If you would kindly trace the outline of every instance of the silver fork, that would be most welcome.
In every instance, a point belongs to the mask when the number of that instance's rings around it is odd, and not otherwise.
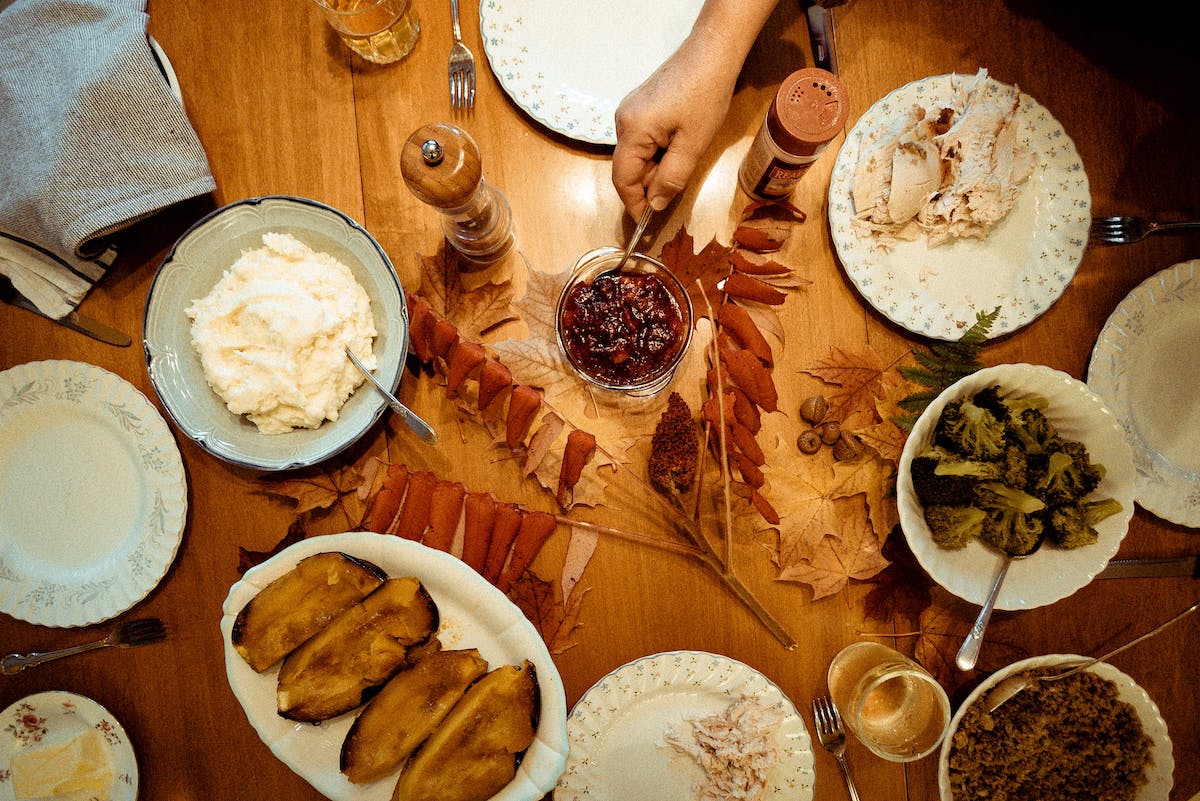
[[[859,801],[859,796],[851,776],[845,757],[846,739],[840,714],[830,698],[827,696],[814,699],[812,703],[814,720],[817,737],[821,745],[835,757],[841,770],[851,801]]]
[[[1200,228],[1200,221],[1174,222],[1157,222],[1134,216],[1110,216],[1093,218],[1090,231],[1092,241],[1100,244],[1111,245],[1126,244],[1140,241],[1152,233],[1160,231],[1195,228]]]
[[[126,647],[139,646],[158,642],[166,638],[166,630],[164,625],[158,618],[147,618],[128,621],[114,625],[106,637],[100,640],[47,652],[34,652],[27,654],[14,653],[4,656],[0,663],[0,671],[5,675],[14,675],[29,667],[36,666],[48,661],[106,647]]]
[[[476,74],[473,55],[462,41],[459,17],[459,0],[450,0],[452,20],[452,32],[454,43],[450,53],[448,70],[451,100],[453,108],[473,108],[475,96]]]

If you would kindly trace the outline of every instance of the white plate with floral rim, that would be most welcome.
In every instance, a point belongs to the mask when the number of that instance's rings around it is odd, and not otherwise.
[[[112,775],[108,798],[112,801],[134,801],[138,796],[139,775],[135,752],[123,727],[105,708],[91,699],[66,691],[49,691],[28,696],[10,705],[0,716],[0,801],[12,801],[15,797],[12,769],[14,760],[22,749],[36,746],[54,735],[69,737],[89,728],[97,732],[109,758]]]
[[[49,626],[83,626],[112,618],[139,602],[160,582],[176,556],[186,522],[187,488],[182,458],[164,418],[140,391],[115,374],[94,365],[70,361],[39,361],[19,365],[0,373],[0,508],[0,610],[24,621]]]
[[[1134,797],[1134,801],[1167,801],[1172,787],[1174,765],[1173,748],[1165,722],[1158,708],[1147,692],[1129,676],[1110,664],[1098,662],[1087,670],[1114,683],[1117,688],[1117,697],[1132,707],[1140,720],[1144,732],[1151,740],[1150,754],[1152,761],[1145,772],[1146,782]],[[1027,670],[1069,663],[1077,663],[1086,657],[1066,654],[1052,654],[1028,658],[1012,664],[988,676],[963,702],[954,716],[940,750],[938,764],[938,781],[941,801],[961,801],[954,798],[951,791],[949,767],[950,753],[954,746],[954,738],[968,709],[1007,676]],[[1003,706],[996,713],[1003,714]]]
[[[690,718],[719,714],[744,695],[783,713],[783,722],[776,735],[778,759],[768,774],[768,787],[763,798],[785,798],[791,801],[809,801],[814,793],[814,757],[807,727],[790,699],[763,674],[736,660],[706,652],[672,651],[640,658],[624,665],[599,680],[575,705],[567,721],[570,756],[554,795],[556,801],[674,801],[696,797],[695,787],[704,779],[700,766],[665,744],[666,731]]]
[[[914,333],[940,340],[957,340],[976,320],[978,314],[1001,310],[991,329],[992,337],[1013,332],[1035,320],[1050,307],[1073,278],[1087,242],[1091,205],[1088,178],[1073,142],[1049,111],[1023,93],[1017,113],[1021,139],[1037,153],[1038,164],[1024,185],[1017,203],[983,240],[962,238],[930,248],[923,239],[895,243],[891,248],[879,247],[872,237],[859,235],[852,226],[855,214],[851,188],[860,150],[889,127],[896,116],[916,104],[928,105],[950,96],[952,82],[970,77],[951,74],[925,78],[900,87],[873,104],[848,133],[835,161],[829,192],[829,222],[838,257],[858,291],[884,316]],[[993,92],[1005,86],[989,78],[988,89]]]
[[[937,397],[919,417],[905,443],[898,470],[897,495],[901,527],[914,556],[929,575],[946,590],[973,604],[983,604],[1003,560],[1001,553],[976,538],[960,549],[947,549],[934,542],[912,484],[911,461],[932,442],[936,423],[948,401],[972,395],[985,387],[1000,385],[1002,395],[1015,398],[1042,397],[1049,403],[1044,414],[1063,437],[1084,443],[1092,460],[1105,468],[1104,479],[1090,498],[1116,498],[1122,510],[1097,523],[1098,542],[1068,550],[1047,545],[1026,558],[1012,561],[995,603],[995,609],[1012,610],[1034,608],[1062,600],[1088,584],[1109,562],[1125,537],[1133,511],[1134,472],[1130,448],[1118,421],[1101,399],[1082,382],[1064,372],[1040,365],[1004,364],[982,369],[956,382]]]
[[[295,544],[247,572],[230,590],[224,603],[221,624],[227,677],[234,693],[261,739],[279,759],[331,801],[389,801],[396,784],[398,772],[364,785],[353,785],[338,769],[341,746],[359,710],[349,712],[318,725],[298,724],[278,716],[276,691],[279,664],[257,674],[233,648],[230,637],[237,614],[262,588],[294,567],[302,558],[323,552],[341,552],[372,563],[392,577],[416,576],[437,604],[440,618],[439,639],[448,648],[476,648],[493,668],[527,659],[536,667],[540,696],[540,715],[535,740],[524,755],[514,779],[490,801],[538,801],[552,789],[565,764],[567,750],[565,693],[561,678],[541,636],[517,606],[465,563],[448,554],[396,536],[361,531],[312,537]]]
[[[652,4],[635,0],[577,0],[566,4],[556,0],[485,0],[480,5],[480,25],[484,49],[494,75],[511,99],[533,118],[551,130],[580,141],[606,145],[616,144],[614,114],[618,104],[676,50],[690,31],[702,5],[702,0],[669,0]]]
[[[1160,517],[1187,526],[1200,529],[1200,398],[1195,389],[1196,376],[1200,374],[1200,260],[1188,260],[1161,271],[1135,287],[1110,315],[1095,344],[1088,370],[1088,385],[1106,401],[1124,427],[1133,450],[1136,473],[1134,494],[1139,504]]]

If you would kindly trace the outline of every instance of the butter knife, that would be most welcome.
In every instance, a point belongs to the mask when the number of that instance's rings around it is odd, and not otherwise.
[[[74,311],[62,318],[55,318],[43,312],[34,304],[18,292],[8,277],[0,274],[0,301],[25,309],[66,327],[108,344],[120,347],[128,347],[131,343],[131,337],[104,324],[86,317]]]
[[[806,0],[805,12],[814,62],[814,66],[836,74],[838,69],[832,8],[842,4],[846,0]]]
[[[1189,576],[1200,579],[1200,556],[1186,556],[1174,558],[1146,559],[1113,560],[1098,574],[1098,578],[1166,577],[1175,576]]]

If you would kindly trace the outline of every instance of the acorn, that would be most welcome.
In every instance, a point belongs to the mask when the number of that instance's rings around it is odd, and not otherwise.
[[[833,445],[833,455],[836,460],[841,461],[851,461],[857,459],[862,456],[863,450],[863,445],[856,435],[843,433]]]
[[[799,409],[800,415],[805,421],[814,426],[818,425],[824,420],[828,410],[828,403],[824,397],[818,395],[805,398],[801,403]]]
[[[834,420],[824,422],[816,428],[822,442],[827,445],[832,445],[836,444],[841,436],[840,422]]]
[[[817,452],[822,446],[821,440],[815,429],[810,428],[800,433],[797,440],[797,444],[800,451],[806,454],[812,454]]]

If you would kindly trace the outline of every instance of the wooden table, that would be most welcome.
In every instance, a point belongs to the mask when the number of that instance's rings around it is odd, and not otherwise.
[[[419,286],[418,254],[436,254],[442,242],[439,217],[407,192],[400,175],[400,148],[411,131],[429,121],[458,121],[480,144],[488,179],[508,196],[517,222],[519,251],[532,270],[560,272],[591,246],[624,240],[631,228],[610,186],[610,149],[578,143],[546,130],[511,102],[486,66],[475,4],[466,4],[463,30],[481,66],[476,111],[452,113],[444,75],[449,44],[447,4],[418,1],[424,31],[415,52],[400,64],[378,68],[349,55],[310,4],[294,0],[241,3],[151,0],[149,29],[173,62],[190,117],[208,153],[218,189],[214,196],[174,207],[123,236],[121,260],[83,305],[83,311],[138,337],[148,285],[161,259],[186,226],[217,205],[263,194],[292,194],[324,201],[362,222],[386,248],[407,287]],[[914,78],[986,67],[1000,80],[1017,84],[1050,110],[1073,139],[1086,166],[1095,212],[1200,216],[1200,157],[1191,83],[1184,78],[1182,40],[1161,11],[1152,18],[1158,40],[1109,22],[1086,22],[1027,2],[852,0],[835,10],[842,76],[853,99],[852,123],[879,97]],[[171,639],[154,647],[81,656],[0,680],[0,708],[32,692],[64,688],[96,699],[123,721],[140,756],[142,798],[217,801],[252,798],[317,799],[318,794],[271,754],[252,730],[226,682],[219,622],[222,599],[238,577],[238,548],[270,550],[295,518],[294,509],[256,490],[259,474],[225,465],[176,432],[190,487],[188,524],[177,559],[161,585],[125,617],[157,614],[170,624]],[[790,652],[781,646],[699,563],[620,539],[603,537],[583,580],[590,587],[574,646],[555,657],[571,705],[599,678],[632,658],[673,649],[705,650],[740,659],[769,676],[793,699],[811,727],[810,699],[823,691],[825,665],[838,648],[867,634],[910,633],[919,622],[900,614],[889,622],[866,620],[863,601],[873,584],[862,581],[817,602],[806,587],[774,581],[766,550],[750,547],[738,570],[800,643]],[[895,357],[922,341],[881,317],[858,295],[833,255],[823,204],[833,160],[832,150],[804,176],[793,200],[809,215],[779,258],[813,282],[783,307],[788,342],[775,372],[787,415],[818,384],[800,372],[837,346]],[[688,191],[651,227],[660,244],[684,224],[699,243],[728,238],[745,198],[737,194],[735,170],[772,92],[789,71],[811,63],[802,9],[782,1],[750,55],[729,116]],[[1108,314],[1132,288],[1154,272],[1197,255],[1197,235],[1175,235],[1120,248],[1089,248],[1064,295],[1034,324],[987,347],[985,362],[1039,362],[1083,378],[1092,346]],[[1098,580],[1058,604],[1007,616],[1010,630],[1030,653],[1098,653],[1194,602],[1197,584],[1180,579]],[[1200,792],[1200,670],[1196,669],[1200,618],[1194,617],[1114,660],[1156,699],[1170,728],[1176,763],[1172,799],[1183,801]],[[108,347],[12,307],[0,306],[0,369],[47,358],[84,360],[118,373],[153,399],[141,348]],[[456,413],[430,385],[410,378],[402,384],[403,397],[447,433],[433,458],[450,477],[543,507],[548,497],[492,459],[478,459],[457,432]],[[903,766],[882,762],[853,742],[848,752],[864,799],[936,799],[936,759]],[[1167,522],[1137,508],[1120,557],[1165,557],[1197,552],[1197,531]],[[0,615],[0,651],[42,649],[80,640],[92,632],[54,631]],[[847,797],[833,759],[816,749],[816,799]],[[633,507],[595,509],[592,519],[629,528],[640,524]],[[400,442],[401,454],[417,456],[418,445]],[[911,650],[912,637],[899,636],[896,647]],[[957,612],[965,626],[975,609]],[[313,524],[337,531],[337,520]]]

